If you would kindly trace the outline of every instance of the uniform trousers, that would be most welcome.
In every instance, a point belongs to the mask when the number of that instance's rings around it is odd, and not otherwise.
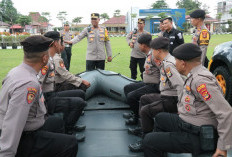
[[[70,131],[74,127],[86,105],[86,103],[84,100],[85,95],[83,94],[84,92],[80,90],[69,90],[65,91],[59,92],[54,92],[54,94],[52,95],[48,95],[52,93],[44,93],[48,112],[48,114],[52,115],[55,113],[63,113],[63,120],[64,118],[66,132]]]
[[[139,64],[139,68],[141,73],[141,75],[140,75],[143,80],[143,73],[145,69],[144,70],[144,66],[146,58],[139,58],[131,57],[130,61],[130,65],[129,67],[131,71],[131,78],[136,80],[137,76],[137,64]]]
[[[63,83],[56,83],[55,87],[55,91],[57,92],[69,90],[79,90],[77,89],[83,90],[84,93],[87,89],[87,86],[82,83],[80,83],[82,84],[78,87],[70,83],[66,82],[61,82]]]
[[[105,68],[105,60],[86,60],[86,71],[91,71],[96,69],[100,69],[104,70]]]
[[[141,97],[140,102],[140,108],[139,112],[141,120],[141,125],[143,133],[145,134],[153,131],[154,125],[154,119],[153,119],[158,113],[162,112],[177,113],[177,107],[178,97],[176,96],[167,96],[161,95],[157,93],[152,93],[154,94],[147,94]]]
[[[159,93],[159,84],[146,83],[142,82],[136,82],[138,83],[133,83],[129,84],[124,87],[124,92],[126,96],[127,100],[127,102],[130,106],[131,110],[134,112],[136,117],[140,116],[139,115],[139,105],[140,97],[146,94],[153,93]]]
[[[155,118],[155,132],[149,133],[144,137],[143,143],[144,149],[144,153],[145,157],[166,157],[167,153],[167,152],[176,153],[192,153],[193,155],[197,155],[201,153],[200,144],[200,140],[199,135],[193,133],[192,134],[190,129],[189,132],[182,128],[182,126],[186,126],[186,125],[191,128],[191,126],[196,127],[198,127],[185,122],[176,114],[162,112],[162,113],[157,114]]]
[[[71,54],[72,47],[65,47],[64,51],[62,51],[61,56],[62,60],[63,59],[66,69],[69,70],[70,68],[71,59],[72,53]]]
[[[29,131],[23,132],[20,140],[17,152],[16,157],[76,157],[78,149],[78,144],[76,140],[75,136],[67,135],[63,134],[64,132],[64,123],[62,119],[57,117],[49,117],[41,128],[35,131]]]

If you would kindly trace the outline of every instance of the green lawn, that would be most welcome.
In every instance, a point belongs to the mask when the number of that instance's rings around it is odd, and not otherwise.
[[[126,41],[125,37],[112,37],[111,40],[111,44],[113,52],[113,56],[118,53],[120,53],[121,54],[116,57],[115,57],[111,63],[106,63],[106,70],[110,70],[124,75],[130,77],[129,61],[130,59],[130,49],[127,44]],[[14,67],[18,65],[22,62],[23,58],[23,51],[21,50],[0,50],[0,82],[1,82],[9,71]],[[85,57],[87,44],[86,40],[84,40],[79,43],[73,46],[72,51],[72,58],[70,71],[74,74],[81,72],[85,70]],[[210,58],[216,45],[217,45],[224,42],[229,41],[232,39],[232,34],[227,34],[229,35],[212,35],[209,46],[207,56]],[[191,42],[191,36],[187,35],[183,38],[185,38],[185,42]],[[0,87],[1,87],[1,83],[0,83]]]

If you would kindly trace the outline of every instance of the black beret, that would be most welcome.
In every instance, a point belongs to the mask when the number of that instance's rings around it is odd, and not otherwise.
[[[157,49],[155,50],[160,49],[168,49],[169,43],[169,39],[164,37],[160,37],[156,38],[152,40],[150,45],[152,49]]]
[[[183,44],[177,47],[173,50],[173,54],[172,55],[176,58],[182,60],[190,60],[201,56],[202,52],[199,46],[195,44],[191,43],[185,43],[187,44]]]
[[[161,22],[159,23],[163,23],[164,19],[160,19],[159,21]]]
[[[198,9],[194,11],[190,14],[191,19],[192,18],[203,18],[204,19],[206,14],[204,10]]]
[[[144,24],[145,22],[145,20],[141,18],[139,18],[138,21],[138,23]]]
[[[163,19],[163,21],[166,20],[174,21],[172,19],[172,17],[167,17]]]
[[[48,32],[47,32],[43,35],[46,37],[50,38],[54,40],[58,40],[61,39],[60,34],[59,32],[55,31],[50,31]]]
[[[53,41],[52,39],[45,37],[41,35],[33,35],[35,36],[31,36],[27,38],[21,42],[20,42],[23,47],[23,49],[25,52],[32,53],[42,52],[47,51],[50,45]]]
[[[96,19],[100,17],[99,13],[92,13],[91,16],[91,18]]]

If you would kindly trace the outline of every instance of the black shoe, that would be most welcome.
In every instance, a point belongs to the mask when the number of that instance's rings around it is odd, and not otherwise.
[[[86,126],[87,125],[77,125],[73,127],[73,131],[75,131],[80,132],[85,130]]]
[[[134,118],[127,119],[125,122],[126,125],[137,125],[138,123],[138,118],[132,117]]]
[[[74,134],[77,141],[78,142],[83,142],[85,139],[85,135],[83,134]]]
[[[143,151],[143,147],[142,140],[140,141],[135,142],[137,143],[131,144],[128,146],[130,150],[130,151],[135,152],[142,152]]]
[[[128,113],[123,113],[123,118],[128,119],[132,118],[133,116],[134,118],[134,113],[132,112]]]
[[[128,133],[136,136],[142,137],[143,135],[141,127],[138,127],[134,128],[130,128],[128,129]]]

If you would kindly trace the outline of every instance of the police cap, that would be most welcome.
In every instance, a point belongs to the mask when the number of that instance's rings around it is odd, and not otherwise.
[[[92,13],[91,15],[91,19],[98,19],[100,17],[99,13]]]
[[[64,26],[69,26],[69,22],[67,20],[64,24]]]
[[[143,24],[145,24],[145,20],[141,18],[139,18],[138,21],[138,23]]]
[[[43,35],[46,37],[50,38],[54,40],[58,40],[61,39],[60,34],[59,32],[55,31],[50,31],[48,32],[47,32]]]
[[[191,19],[192,18],[200,18],[205,19],[205,15],[206,15],[205,11],[200,9],[198,9],[194,11],[190,14]]]
[[[154,49],[158,50],[159,49],[163,49],[168,50],[169,44],[169,39],[164,37],[159,37],[157,38],[156,38],[152,40],[150,45],[152,49]]]
[[[35,53],[47,51],[50,45],[53,41],[52,39],[45,37],[41,35],[33,35],[35,36],[31,36],[27,38],[21,42],[20,42],[23,47],[23,50],[28,53]]]
[[[185,60],[187,61],[201,56],[202,52],[200,48],[200,47],[195,44],[191,43],[185,43],[187,44],[183,44],[177,47],[173,50],[173,54],[172,55],[176,58],[181,60]]]

